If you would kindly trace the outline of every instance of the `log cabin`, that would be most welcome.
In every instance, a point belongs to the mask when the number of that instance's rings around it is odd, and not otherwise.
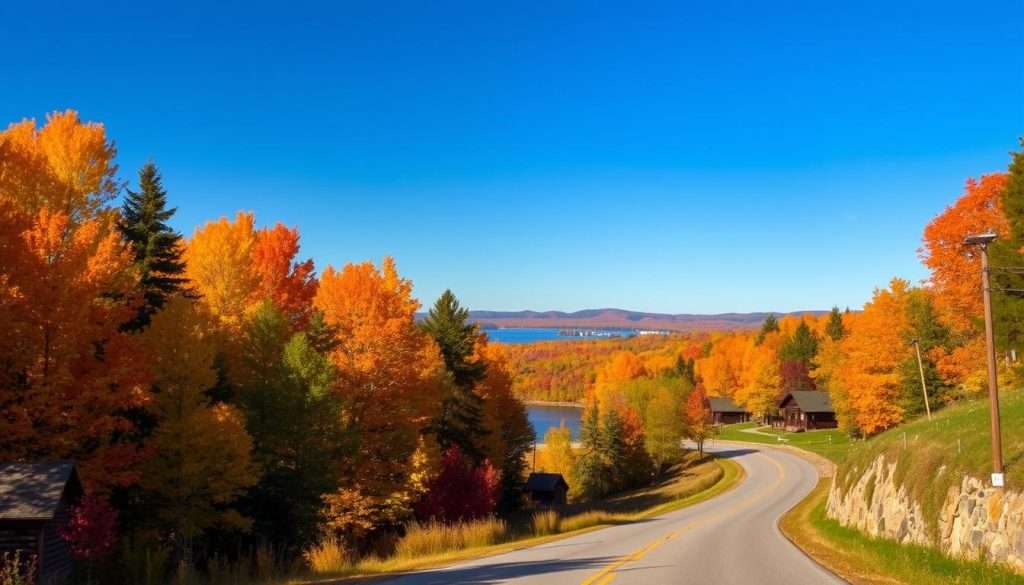
[[[0,463],[0,555],[18,555],[24,561],[30,561],[35,565],[36,583],[43,585],[61,582],[70,575],[73,562],[70,547],[60,533],[69,521],[71,509],[82,495],[82,486],[74,463],[70,461],[56,461],[41,463]]]
[[[747,422],[750,420],[750,413],[743,408],[735,404],[730,398],[724,397],[706,397],[709,420],[712,424],[729,424]]]
[[[837,427],[837,421],[830,397],[828,393],[819,391],[790,391],[783,396],[779,403],[780,416],[777,425],[791,432],[797,432],[818,429],[829,429]]]

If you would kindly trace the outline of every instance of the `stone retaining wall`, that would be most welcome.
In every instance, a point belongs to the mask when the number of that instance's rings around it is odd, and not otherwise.
[[[988,486],[978,478],[964,477],[962,484],[951,486],[932,531],[927,525],[920,504],[915,502],[904,487],[896,484],[894,476],[896,461],[888,462],[884,456],[878,456],[844,494],[834,479],[830,493],[826,514],[846,526],[853,527],[870,535],[892,539],[904,543],[912,543],[935,547],[953,557],[986,558],[1007,564],[1024,574],[1024,494]]]

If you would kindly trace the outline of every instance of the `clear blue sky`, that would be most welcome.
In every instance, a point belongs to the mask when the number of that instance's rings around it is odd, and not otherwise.
[[[917,281],[926,276],[916,257],[922,226],[960,193],[966,177],[1004,169],[1024,126],[1024,2],[817,2],[631,4],[627,3],[262,2],[76,3],[5,2],[0,7],[0,123],[74,107],[88,120],[103,121],[117,144],[124,179],[150,157],[160,165],[178,214],[174,224],[188,235],[205,220],[250,209],[262,224],[280,221],[301,227],[304,251],[320,266],[392,256],[426,302],[449,286],[471,307],[485,309],[575,309],[611,306],[665,312],[782,311],[859,305],[895,274]]]

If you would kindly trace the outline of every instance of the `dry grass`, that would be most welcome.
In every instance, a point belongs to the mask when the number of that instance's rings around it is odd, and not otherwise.
[[[406,559],[413,559],[429,556],[442,555],[453,551],[485,547],[506,541],[509,536],[508,526],[503,520],[494,518],[486,518],[469,522],[450,524],[435,522],[410,525],[405,536],[398,542],[394,558],[399,560]]]
[[[417,570],[540,544],[599,527],[634,521],[698,503],[723,492],[735,485],[742,476],[742,469],[733,461],[705,459],[672,479],[649,488],[622,495],[601,505],[612,505],[615,510],[593,509],[580,511],[563,516],[554,510],[541,511],[528,518],[524,526],[516,529],[497,518],[453,525],[436,524],[414,525],[398,543],[396,553],[387,559],[369,558],[353,563],[336,544],[325,542],[307,552],[306,558],[316,574],[326,577],[343,577]],[[641,503],[653,504],[643,508],[637,508]],[[325,583],[322,578],[315,583]]]

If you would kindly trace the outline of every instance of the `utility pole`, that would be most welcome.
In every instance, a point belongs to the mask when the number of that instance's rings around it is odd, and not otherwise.
[[[917,361],[919,367],[919,371],[923,396],[928,420],[932,420],[927,389],[921,356],[919,339],[915,338],[912,341],[915,348]]]
[[[1003,487],[1004,483],[997,376],[991,300],[991,294],[987,248],[990,243],[996,239],[996,234],[991,232],[966,237],[964,243],[968,245],[976,245],[980,248],[981,259],[983,296],[987,358],[989,395],[990,401],[990,424],[993,470],[991,477],[993,487]]]

